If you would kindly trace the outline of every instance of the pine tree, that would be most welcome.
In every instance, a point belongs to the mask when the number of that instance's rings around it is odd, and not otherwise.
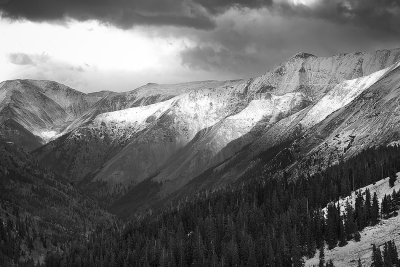
[[[388,245],[388,243],[387,241],[384,245],[383,256],[384,266],[392,267],[391,266],[393,265],[392,260],[392,256],[391,254],[392,252]]]
[[[371,211],[372,207],[371,198],[370,190],[367,188],[365,192],[365,215],[367,224],[369,224],[371,221]]]
[[[371,221],[372,225],[376,225],[379,219],[379,204],[376,192],[374,192],[373,201],[372,200],[371,215]]]
[[[247,266],[258,266],[258,265],[254,251],[254,248],[250,248],[248,260],[247,258]],[[300,265],[298,266],[303,266],[301,265]]]
[[[330,260],[326,263],[326,267],[334,267],[333,261],[331,260]]]
[[[266,239],[268,240],[267,243],[267,266],[271,267],[275,266],[274,250],[273,249],[271,244],[271,240],[270,239]]]
[[[397,267],[398,266],[400,265],[399,258],[397,250],[397,248],[394,241],[392,240],[393,241],[389,241],[389,247],[391,251],[392,261],[394,265],[395,263]]]
[[[347,244],[345,228],[343,222],[343,221],[340,216],[339,219],[339,246],[342,247],[346,245]]]
[[[362,195],[361,191],[358,191],[356,196],[355,203],[355,212],[358,228],[359,231],[363,229],[366,225],[365,214],[365,206],[364,199]]]
[[[345,220],[345,229],[347,240],[349,240],[353,238],[355,232],[357,227],[356,227],[354,215],[354,209],[351,204],[347,200],[345,211],[346,211]]]
[[[319,257],[319,267],[324,267],[325,261],[324,245],[323,244],[320,248]]]
[[[354,239],[357,243],[358,242],[361,240],[361,236],[359,231],[357,230],[354,235]]]
[[[297,235],[295,231],[292,235],[293,236],[292,241],[292,253],[291,251],[292,259],[292,266],[295,267],[300,267],[304,266],[304,261],[301,255],[301,249],[298,243]]]
[[[394,187],[394,185],[397,179],[397,175],[395,171],[392,171],[389,177],[389,183],[390,187]]]
[[[384,266],[380,249],[379,247],[377,248],[374,243],[373,245],[372,252],[372,266],[375,267],[382,267]]]
[[[326,233],[326,239],[328,246],[329,249],[335,248],[337,244],[338,234],[338,229],[338,212],[335,205],[331,203],[330,203],[327,208]]]

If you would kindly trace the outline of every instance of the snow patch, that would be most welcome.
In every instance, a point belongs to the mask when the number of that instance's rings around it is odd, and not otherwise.
[[[146,106],[135,107],[117,111],[105,113],[99,115],[95,118],[94,122],[99,124],[104,122],[104,123],[108,124],[110,123],[121,124],[125,126],[129,124],[131,125],[134,124],[139,125],[145,123],[147,119],[151,116],[155,116],[157,118],[170,108],[173,103],[176,99],[174,98],[169,100]]]
[[[48,130],[50,131],[43,131],[36,134],[38,136],[42,138],[46,143],[57,136],[58,134],[58,132],[53,130]]]
[[[381,79],[385,75],[396,68],[400,66],[400,62],[399,62],[385,69],[378,71],[367,76],[351,80],[345,81],[337,85],[324,96],[317,104],[312,107],[306,116],[300,123],[307,127],[310,127],[322,121],[329,115],[335,111],[345,106],[351,102],[364,91]]]
[[[393,141],[388,144],[387,146],[390,147],[396,147],[400,146],[400,140],[396,140],[398,141]]]

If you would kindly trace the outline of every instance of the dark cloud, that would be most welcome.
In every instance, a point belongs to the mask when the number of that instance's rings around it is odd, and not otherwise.
[[[400,41],[400,35],[382,31],[371,27],[362,27],[355,23],[341,23],[316,16],[312,17],[302,16],[282,16],[266,8],[264,9],[243,11],[239,9],[230,10],[216,20],[218,27],[214,30],[193,34],[189,31],[177,32],[178,35],[188,36],[193,39],[193,43],[198,45],[191,46],[181,53],[182,64],[195,70],[199,69],[215,73],[220,73],[221,77],[235,78],[256,76],[279,64],[298,52],[307,52],[321,56],[329,56],[341,53],[363,51],[372,51],[385,48],[396,48]]]
[[[181,54],[182,64],[190,68],[197,70],[203,70],[211,72],[217,71],[226,73],[230,73],[236,76],[231,78],[242,78],[242,75],[248,76],[249,74],[253,75],[257,73],[265,67],[265,63],[260,65],[259,58],[256,54],[247,53],[241,49],[235,50],[224,47],[222,48],[216,48],[212,46],[197,46],[195,47],[186,49]]]
[[[212,29],[216,26],[214,20],[217,15],[223,13],[231,8],[247,8],[254,9],[267,8],[282,15],[310,17],[316,17],[340,23],[353,23],[357,25],[379,29],[383,31],[399,32],[400,18],[400,0],[320,0],[309,6],[296,5],[290,0],[34,0],[0,0],[0,9],[5,17],[13,19],[26,19],[34,21],[59,21],[68,17],[83,21],[93,19],[114,25],[121,28],[129,28],[135,25],[172,25],[203,29]]]
[[[275,6],[275,9],[286,15],[297,15],[307,17],[316,17],[327,20],[340,23],[349,23],[363,27],[377,29],[387,33],[400,32],[398,25],[400,25],[400,0],[320,0],[310,6],[301,6],[283,2]]]
[[[191,1],[183,0],[78,0],[12,0],[2,4],[0,3],[0,11],[2,11],[2,16],[11,19],[27,19],[33,21],[61,21],[68,17],[82,21],[94,19],[106,23],[122,28],[130,28],[135,25],[174,25],[205,29],[209,29],[214,27],[214,22],[203,7]]]
[[[199,4],[212,13],[221,13],[232,7],[247,8],[260,8],[268,6],[272,8],[273,0],[194,0],[195,2]]]
[[[205,79],[232,79],[259,75],[298,52],[307,52],[321,56],[329,56],[339,53],[361,51],[371,51],[384,48],[395,48],[400,42],[400,0],[315,0],[313,4],[307,5],[294,4],[292,0],[34,0],[0,0],[0,16],[12,19],[27,19],[33,21],[60,21],[71,18],[81,21],[93,19],[125,29],[138,25],[172,26],[174,27],[146,27],[145,32],[150,35],[188,40],[187,47],[179,56],[186,72],[181,75],[182,69],[173,70],[164,77],[179,77],[179,81]],[[59,80],[95,73],[89,66],[72,66],[61,64],[53,59],[46,63],[45,59],[35,55],[11,54],[8,60],[14,64],[33,65],[38,69],[37,73],[44,77]],[[145,74],[141,81],[148,82],[149,76],[162,77],[162,73]],[[132,75],[125,74],[123,82],[130,81]],[[92,82],[99,78],[93,74]],[[110,75],[110,81],[115,81]]]
[[[11,53],[13,54],[9,54],[8,57],[10,62],[17,65],[35,65],[35,64],[29,55],[22,53]]]

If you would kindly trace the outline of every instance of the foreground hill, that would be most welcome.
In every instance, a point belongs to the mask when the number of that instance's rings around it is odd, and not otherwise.
[[[367,227],[362,231],[360,232],[361,238],[359,242],[351,241],[346,245],[341,247],[337,247],[331,250],[325,250],[325,259],[327,260],[332,259],[337,267],[357,266],[358,259],[361,259],[362,265],[365,266],[371,266],[372,252],[372,245],[381,246],[386,242],[394,240],[397,247],[400,247],[400,239],[399,230],[400,216],[398,215],[391,218],[383,219],[376,225]],[[376,193],[380,204],[385,195],[391,195],[395,189],[396,193],[400,188],[399,180],[396,181],[392,188],[389,184],[389,177],[359,189],[357,191],[365,193],[367,189],[373,194]],[[351,203],[354,207],[356,200],[356,192],[353,192],[350,196],[340,199],[339,202],[342,208],[342,212],[345,216],[345,206],[347,202]],[[317,266],[319,261],[317,254],[314,258],[307,259],[304,266]],[[396,176],[399,177],[399,172]]]
[[[1,227],[6,226],[10,236],[5,239],[1,235],[0,256],[0,266],[10,266],[7,262],[12,259],[12,255],[16,256],[16,262],[32,260],[36,262],[42,262],[47,252],[62,249],[61,245],[66,245],[69,240],[81,240],[99,224],[111,224],[114,219],[111,215],[99,208],[98,204],[93,200],[84,196],[69,183],[47,170],[41,169],[34,158],[16,145],[0,141],[0,221]],[[16,247],[11,248],[11,244]]]

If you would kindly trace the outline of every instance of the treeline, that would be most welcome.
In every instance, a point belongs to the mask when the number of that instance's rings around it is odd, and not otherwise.
[[[161,213],[144,216],[131,221],[122,230],[115,227],[106,229],[100,228],[90,236],[86,245],[74,244],[67,253],[53,253],[47,257],[45,266],[229,266],[304,266],[303,256],[313,257],[318,249],[327,243],[329,248],[345,244],[348,240],[360,238],[358,232],[366,226],[376,224],[380,217],[376,195],[358,193],[354,208],[350,204],[346,206],[346,213],[342,214],[337,204],[327,204],[337,202],[341,196],[349,195],[352,189],[356,189],[377,181],[400,169],[400,149],[396,147],[384,147],[377,149],[369,149],[350,160],[328,169],[323,173],[312,176],[306,175],[295,181],[278,180],[261,177],[240,185],[215,192],[203,192],[171,208],[164,209]],[[321,209],[328,205],[327,214]],[[327,261],[328,267],[333,263]]]

